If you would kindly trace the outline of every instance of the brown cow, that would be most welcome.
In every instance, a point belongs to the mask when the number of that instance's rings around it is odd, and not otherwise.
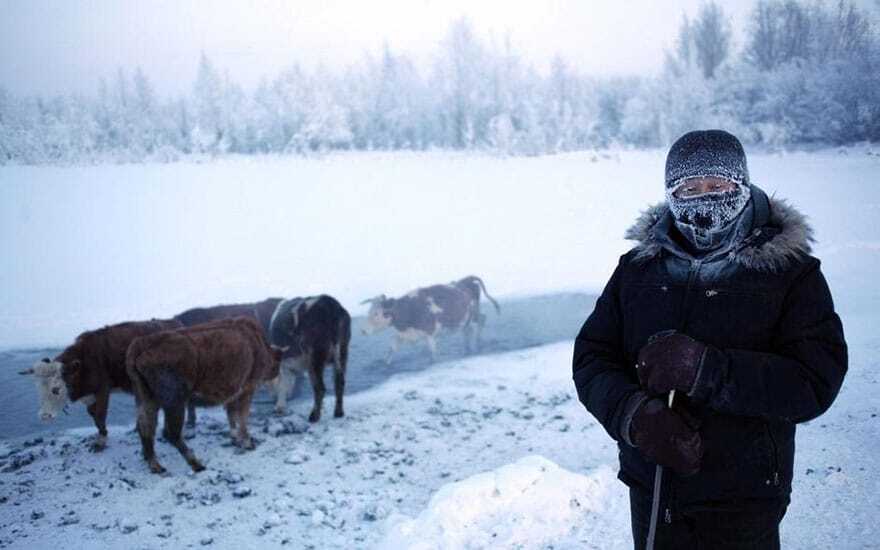
[[[141,439],[144,457],[153,473],[165,473],[155,456],[154,437],[159,407],[163,410],[165,418],[163,435],[184,457],[196,473],[205,468],[183,441],[182,432],[186,402],[194,398],[209,404],[225,405],[231,433],[237,445],[245,449],[254,449],[254,443],[246,429],[252,396],[259,384],[278,376],[282,350],[271,348],[259,324],[251,317],[237,317],[180,329],[166,331],[135,339],[129,347],[126,360],[127,371],[132,383],[138,406],[137,428]]]
[[[479,344],[481,330],[485,320],[479,309],[480,288],[500,313],[498,303],[489,296],[481,279],[471,276],[447,285],[436,285],[417,289],[400,298],[387,298],[384,294],[363,302],[371,304],[367,317],[367,322],[363,330],[364,334],[372,334],[390,326],[397,331],[391,347],[386,357],[386,362],[390,364],[393,355],[404,341],[416,341],[424,339],[429,347],[432,361],[436,358],[436,337],[441,329],[452,330],[463,330],[467,352],[471,352],[475,346]],[[476,335],[474,329],[476,323]]]
[[[241,316],[248,316],[258,321],[268,339],[269,335],[269,323],[276,308],[282,300],[281,298],[269,298],[259,302],[251,303],[226,304],[214,306],[193,308],[176,315],[174,319],[180,322],[186,327],[190,327],[209,322]],[[186,428],[190,433],[194,433],[196,421],[195,405],[203,406],[203,404],[195,400],[188,402]]]
[[[128,322],[107,326],[97,330],[85,332],[78,336],[73,344],[65,349],[53,360],[45,359],[19,374],[35,374],[40,402],[40,419],[52,420],[71,402],[81,401],[87,405],[87,411],[91,415],[98,430],[98,434],[92,446],[93,452],[105,449],[107,437],[106,421],[111,391],[117,390],[132,393],[132,386],[125,367],[126,351],[131,341],[138,337],[183,326],[176,320],[152,320],[141,322]]]

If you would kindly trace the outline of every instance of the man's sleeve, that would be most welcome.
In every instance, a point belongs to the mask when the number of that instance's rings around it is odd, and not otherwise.
[[[625,364],[622,339],[622,322],[619,285],[624,259],[623,256],[598,300],[594,310],[582,327],[575,341],[573,360],[573,377],[579,399],[589,412],[595,416],[613,439],[630,443],[628,427],[633,414],[648,396],[640,390],[634,371]]]
[[[783,313],[776,330],[771,353],[746,350],[710,348],[707,352],[691,397],[720,412],[739,415],[779,417],[794,422],[803,422],[817,417],[829,408],[839,391],[848,365],[847,348],[840,319],[834,310],[832,298],[818,260],[812,259],[793,283],[783,304]]]

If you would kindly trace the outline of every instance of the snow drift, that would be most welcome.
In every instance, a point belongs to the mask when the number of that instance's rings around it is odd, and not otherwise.
[[[562,539],[574,533],[579,525],[596,521],[606,503],[609,484],[616,483],[614,473],[606,465],[590,475],[573,474],[540,455],[531,455],[492,471],[475,475],[459,482],[443,485],[431,499],[426,510],[413,519],[398,514],[389,518],[390,532],[378,547],[387,550],[407,548],[415,550],[481,548],[536,548]]]

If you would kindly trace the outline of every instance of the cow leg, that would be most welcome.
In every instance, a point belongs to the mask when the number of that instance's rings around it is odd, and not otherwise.
[[[387,365],[391,365],[391,360],[394,354],[398,352],[402,343],[402,337],[398,332],[394,337],[392,341],[391,346],[388,351],[386,355],[385,361]]]
[[[434,335],[425,335],[426,342],[430,353],[430,359],[431,363],[436,362],[436,341]]]
[[[108,410],[109,400],[109,388],[104,388],[95,393],[95,401],[86,408],[92,418],[98,430],[98,434],[90,449],[93,453],[103,451],[106,447],[107,437],[108,433],[106,427],[106,418]]]
[[[323,400],[326,390],[323,378],[323,371],[327,356],[327,351],[319,347],[312,350],[308,371],[311,384],[313,388],[314,399],[313,408],[308,418],[309,422],[316,422],[320,419]]]
[[[474,329],[472,325],[468,323],[464,326],[462,330],[464,338],[465,350],[467,354],[471,354],[473,351],[473,345]]]
[[[227,404],[226,409],[230,437],[234,440],[236,436],[238,422],[237,417],[237,411],[230,405],[232,404]]]
[[[196,424],[197,420],[196,408],[192,400],[187,402],[186,411],[186,420],[185,427],[191,429],[195,429]]]
[[[477,352],[482,349],[482,331],[485,325],[486,320],[486,316],[482,313],[478,313],[476,321],[476,337],[475,339]]]
[[[248,431],[248,421],[253,391],[247,391],[234,401],[227,405],[227,413],[230,418],[230,425],[233,417],[237,426],[237,433],[233,437],[237,446],[243,449],[252,450],[256,447]]]
[[[159,407],[155,401],[149,398],[143,398],[138,400],[138,409],[137,428],[141,441],[144,460],[147,462],[151,472],[157,474],[162,474],[166,472],[165,468],[161,466],[155,456],[154,446],[155,432]]]
[[[184,431],[184,439],[190,439],[195,438],[197,417],[196,408],[193,401],[191,400],[187,402],[186,409],[186,421]]]
[[[169,443],[173,445],[180,453],[191,467],[194,472],[199,472],[205,469],[204,465],[197,459],[192,451],[185,443],[182,435],[186,406],[183,402],[163,408],[165,419],[163,434]]]
[[[335,403],[334,418],[344,417],[343,400],[348,357],[348,342],[344,340],[337,345],[334,363],[334,385],[336,401]]]
[[[275,386],[276,394],[275,414],[286,414],[286,401],[289,394],[295,384],[295,374],[289,364],[292,360],[286,358],[280,366],[280,371]]]

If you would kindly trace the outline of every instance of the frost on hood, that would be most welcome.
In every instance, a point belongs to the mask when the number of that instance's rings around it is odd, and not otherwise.
[[[677,185],[666,189],[667,202],[678,227],[693,244],[702,250],[717,246],[719,236],[727,235],[732,224],[742,212],[751,197],[750,186],[738,185],[732,191],[704,193],[694,197],[680,198],[673,194],[688,180],[684,180]]]

